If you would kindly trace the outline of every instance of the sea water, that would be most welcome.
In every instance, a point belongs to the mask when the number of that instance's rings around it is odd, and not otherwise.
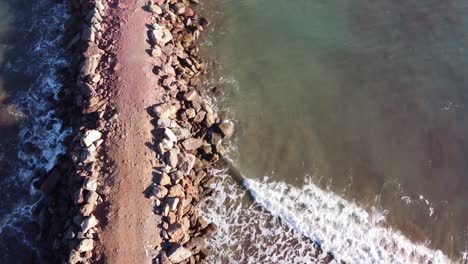
[[[468,64],[468,5],[465,1],[377,0],[342,1],[338,0],[219,0],[205,3],[203,10],[213,22],[202,44],[204,56],[210,63],[210,74],[205,81],[206,88],[221,87],[225,93],[218,103],[221,114],[236,121],[237,131],[227,156],[245,180],[237,186],[227,173],[221,173],[216,187],[219,197],[206,203],[205,216],[219,225],[221,232],[210,242],[216,249],[213,259],[237,259],[239,263],[292,263],[313,262],[311,241],[337,257],[351,263],[465,262],[468,246],[468,83],[466,71]]]

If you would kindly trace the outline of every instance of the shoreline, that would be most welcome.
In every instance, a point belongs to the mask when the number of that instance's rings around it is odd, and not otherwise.
[[[198,218],[197,206],[202,199],[213,192],[209,187],[212,180],[211,169],[223,151],[222,142],[232,136],[234,125],[233,121],[219,119],[211,106],[203,100],[197,87],[204,65],[198,55],[197,39],[209,21],[197,16],[187,1],[157,1],[149,6],[147,1],[130,2],[96,1],[71,1],[72,18],[68,24],[68,47],[72,52],[72,67],[75,74],[63,91],[65,123],[74,128],[73,137],[68,144],[68,150],[65,160],[59,163],[39,185],[46,198],[38,217],[42,220],[45,239],[55,253],[48,255],[50,261],[74,263],[94,261],[122,263],[127,259],[136,263],[158,261],[162,263],[202,263],[208,252],[202,240],[216,231],[216,227]],[[122,48],[128,39],[146,44],[145,54],[154,67],[143,75],[151,74],[157,83],[138,79],[141,68],[127,71],[127,67],[140,66],[141,61],[133,62]],[[145,30],[146,38],[133,40],[139,35],[125,27],[141,23],[143,19],[132,17],[137,12],[146,12],[154,23]],[[152,235],[151,241],[144,241],[145,245],[151,247],[126,255],[119,242],[127,240],[130,247],[140,248],[142,244],[131,232],[145,236]],[[125,87],[126,83],[143,85],[139,95]],[[145,112],[134,114],[141,103],[150,103]],[[127,221],[135,223],[125,230],[115,229],[111,225],[123,226]],[[163,92],[154,98],[146,98],[150,86],[154,93]],[[148,175],[127,176],[136,169]],[[155,215],[149,224],[141,225],[149,215]],[[149,166],[141,161],[141,157],[149,159]],[[127,151],[130,145],[133,156],[128,156]],[[149,121],[136,126],[131,123]],[[141,29],[141,24],[130,29]],[[129,134],[134,135],[130,140],[125,136]],[[151,141],[146,142],[149,134]]]

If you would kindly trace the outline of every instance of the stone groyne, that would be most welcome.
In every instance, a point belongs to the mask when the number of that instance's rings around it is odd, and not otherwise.
[[[200,89],[200,78],[206,70],[196,43],[201,33],[209,23],[206,19],[199,17],[192,8],[198,1],[155,0],[136,7],[151,13],[152,24],[147,25],[147,45],[147,53],[154,65],[152,72],[157,80],[154,87],[164,92],[153,103],[147,110],[152,117],[153,139],[149,144],[154,156],[154,182],[144,190],[139,190],[142,199],[150,199],[159,223],[154,227],[159,236],[157,243],[151,246],[151,258],[157,263],[203,263],[209,251],[204,242],[205,238],[216,231],[216,226],[205,222],[198,216],[197,207],[204,197],[211,195],[212,167],[219,159],[224,150],[223,143],[231,137],[234,131],[234,122],[227,120],[221,120],[213,107],[204,98]],[[46,241],[49,249],[46,258],[49,263],[61,262],[74,263],[106,262],[106,251],[101,249],[97,255],[95,248],[102,244],[100,232],[108,222],[111,201],[108,197],[114,186],[110,183],[113,173],[116,160],[110,160],[107,151],[116,147],[114,141],[108,139],[115,129],[122,129],[119,123],[119,114],[114,102],[120,95],[116,73],[122,66],[117,59],[120,26],[125,23],[118,10],[128,10],[125,1],[85,0],[70,0],[72,18],[67,24],[67,47],[70,52],[72,73],[66,81],[61,95],[63,103],[62,108],[64,123],[73,128],[73,134],[67,141],[68,153],[47,176],[39,181],[39,186],[44,195],[39,208],[38,219],[41,229],[40,239]],[[141,145],[142,152],[148,146]]]

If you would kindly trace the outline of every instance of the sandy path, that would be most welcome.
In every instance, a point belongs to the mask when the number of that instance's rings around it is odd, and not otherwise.
[[[106,183],[112,187],[107,199],[109,212],[108,217],[109,222],[105,224],[100,235],[100,253],[104,255],[106,263],[151,263],[152,257],[152,251],[159,242],[157,227],[158,220],[153,211],[150,200],[144,197],[143,191],[151,184],[153,167],[151,160],[155,160],[154,153],[144,144],[152,141],[152,132],[151,118],[147,112],[146,108],[154,104],[158,99],[158,94],[155,76],[152,72],[151,59],[145,50],[148,49],[146,24],[150,22],[151,14],[142,10],[145,1],[124,0],[114,11],[122,21],[122,26],[116,45],[117,59],[121,67],[116,72],[114,87],[116,94],[112,100],[116,105],[118,115],[118,128],[110,133],[111,142],[108,146],[108,152],[111,161],[115,162],[114,168],[115,172],[109,175]]]

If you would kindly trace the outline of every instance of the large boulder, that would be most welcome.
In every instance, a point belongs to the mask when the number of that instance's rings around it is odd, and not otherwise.
[[[185,233],[184,229],[180,223],[175,223],[173,224],[172,224],[168,227],[167,232],[169,236],[173,242],[178,242],[180,241],[184,238],[185,234]]]
[[[188,138],[182,142],[182,146],[187,150],[196,150],[199,148],[203,145],[203,139],[197,138]]]
[[[193,167],[196,159],[194,155],[187,153],[179,153],[178,158],[179,156],[178,167],[179,169],[183,174],[188,175],[190,171]]]
[[[89,231],[87,230],[89,230],[94,227],[98,224],[98,222],[94,215],[88,216],[90,217],[85,218],[81,224],[81,229],[84,235],[85,234]]]
[[[94,247],[94,243],[93,239],[84,239],[82,240],[81,240],[77,248],[78,252],[84,252],[91,251]]]
[[[151,189],[151,195],[157,197],[155,198],[161,199],[165,197],[168,193],[168,189],[163,186],[159,185],[153,185]]]
[[[234,131],[234,124],[232,121],[228,120],[223,120],[218,126],[219,129],[222,133],[224,137],[225,138],[229,138],[233,135]]]
[[[174,263],[179,263],[191,257],[192,256],[192,252],[186,248],[181,246],[182,245],[177,245],[173,247],[170,254],[168,254],[169,260]]]
[[[85,146],[88,147],[96,141],[100,139],[102,137],[102,133],[96,130],[89,130],[85,132],[82,138],[82,141]]]
[[[156,117],[160,118],[164,118],[175,119],[177,111],[179,110],[179,107],[174,104],[160,104],[153,107],[152,112]]]

